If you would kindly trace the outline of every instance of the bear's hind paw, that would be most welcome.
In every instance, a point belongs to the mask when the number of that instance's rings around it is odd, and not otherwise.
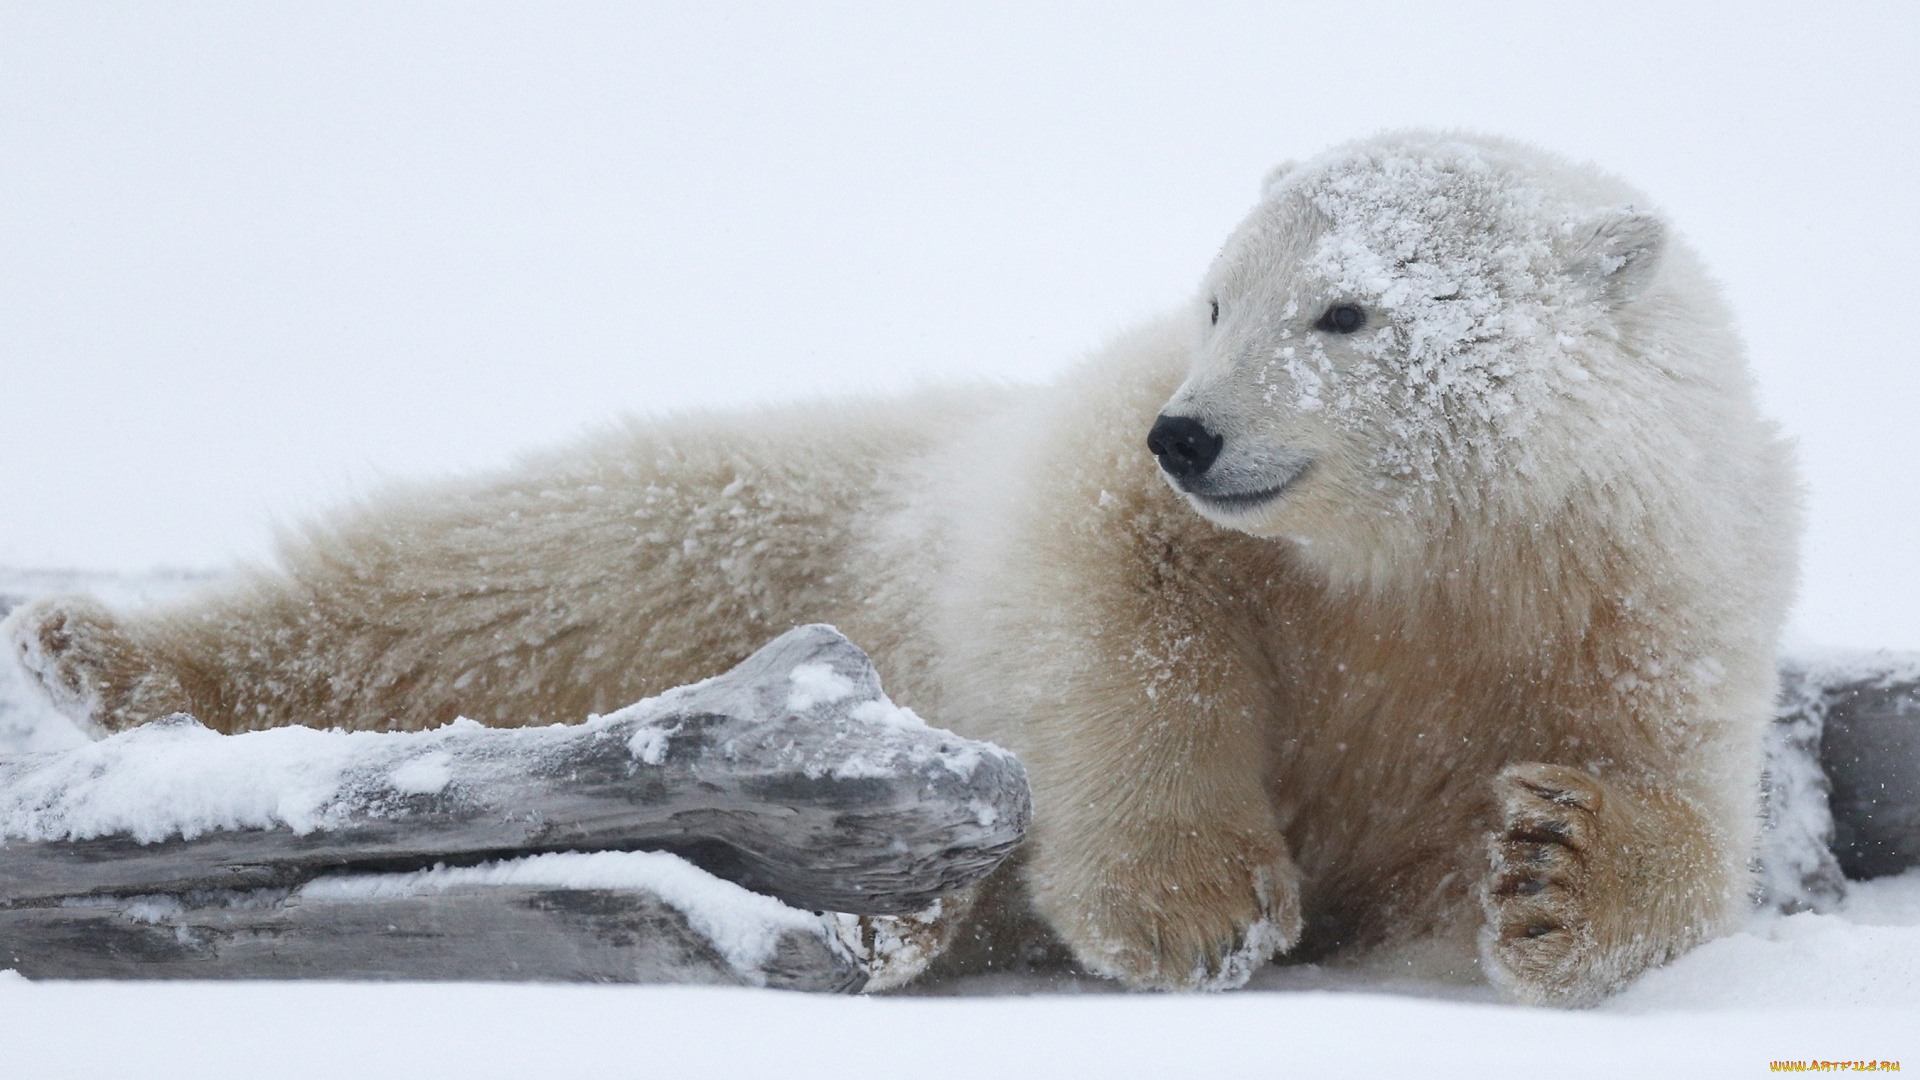
[[[177,681],[146,662],[107,607],[87,596],[57,596],[35,600],[12,611],[0,626],[0,633],[58,711],[95,735],[118,730],[186,708],[185,696]]]

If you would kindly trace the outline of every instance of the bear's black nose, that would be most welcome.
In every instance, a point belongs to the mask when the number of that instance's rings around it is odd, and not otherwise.
[[[1160,415],[1149,432],[1147,446],[1157,458],[1162,469],[1175,479],[1182,480],[1196,478],[1205,473],[1216,460],[1224,443],[1224,438],[1209,431],[1198,421],[1189,417]]]

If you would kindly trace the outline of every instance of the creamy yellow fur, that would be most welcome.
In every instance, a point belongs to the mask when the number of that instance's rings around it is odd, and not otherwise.
[[[1657,279],[1596,323],[1563,334],[1602,388],[1528,432],[1546,461],[1465,491],[1483,473],[1440,471],[1415,502],[1392,507],[1364,477],[1364,457],[1321,412],[1277,432],[1341,454],[1266,518],[1215,525],[1164,482],[1142,440],[1163,407],[1266,409],[1245,392],[1247,338],[1211,342],[1205,314],[1185,313],[1130,334],[1044,390],[971,390],[629,424],[493,477],[390,492],[287,541],[282,561],[176,607],[119,618],[79,597],[23,607],[7,624],[26,662],[75,716],[113,730],[182,709],[225,731],[292,723],[412,729],[464,715],[503,725],[573,720],[724,669],[791,624],[831,621],[871,652],[892,695],[942,725],[1014,748],[1034,779],[1037,816],[1023,871],[1026,900],[1083,964],[1141,987],[1234,986],[1269,955],[1427,958],[1490,977],[1523,1001],[1584,1004],[1731,924],[1746,906],[1762,724],[1773,687],[1772,650],[1791,582],[1797,492],[1783,446],[1754,413],[1740,355],[1712,289],[1684,249],[1669,243]],[[1211,281],[1295,272],[1267,257],[1258,271],[1230,264]],[[1298,216],[1271,250],[1303,250]]]

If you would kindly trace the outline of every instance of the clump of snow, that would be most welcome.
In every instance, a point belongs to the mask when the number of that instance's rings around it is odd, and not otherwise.
[[[644,722],[638,726],[628,741],[628,749],[635,759],[647,765],[661,765],[665,760],[671,737],[680,730],[680,725],[666,717],[652,722]],[[617,717],[621,714],[617,713],[610,716]]]
[[[533,886],[560,889],[627,890],[649,892],[686,917],[689,926],[708,940],[734,970],[753,978],[773,959],[782,936],[796,932],[827,939],[830,930],[822,918],[713,876],[674,855],[654,852],[547,853],[464,868],[439,867],[406,874],[345,875],[318,879],[305,885],[295,896],[303,900],[334,901],[404,898],[466,886]]]
[[[941,755],[940,762],[943,766],[963,780],[970,779],[981,759],[980,752],[969,746],[959,746]],[[991,750],[1001,750],[989,742],[986,746]],[[984,820],[981,824],[992,824]]]
[[[787,708],[796,713],[804,712],[820,704],[841,701],[853,695],[857,689],[852,681],[834,670],[829,663],[804,663],[794,667],[789,676],[792,686],[787,699]]]
[[[886,699],[877,699],[861,703],[848,712],[851,717],[864,723],[894,727],[906,730],[925,730],[928,725],[911,710],[897,705]]]
[[[389,780],[395,790],[408,795],[427,795],[438,794],[446,788],[452,779],[452,756],[444,751],[432,751],[404,763],[389,774]]]
[[[848,712],[850,717],[863,723],[893,728],[902,732],[925,733],[934,730],[912,710],[882,698],[861,703]],[[981,752],[1008,754],[1005,750],[992,743],[956,739],[939,747],[938,758],[940,765],[964,780],[970,779],[981,760]],[[983,821],[982,825],[991,825],[992,821]]]
[[[151,724],[67,753],[8,785],[0,794],[0,835],[32,841],[82,839],[124,832],[145,843],[177,836],[189,839],[214,830],[287,826],[302,834],[325,826],[349,753],[343,740],[305,729],[293,728],[264,733],[269,739],[225,739],[194,721],[178,718]]]

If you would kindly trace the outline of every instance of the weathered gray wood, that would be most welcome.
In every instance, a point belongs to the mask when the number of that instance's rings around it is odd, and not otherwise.
[[[312,978],[383,980],[487,980],[746,985],[828,992],[857,992],[867,975],[822,916],[816,932],[784,928],[771,957],[756,967],[736,967],[677,909],[645,891],[468,884],[422,895],[320,899],[272,892],[227,896],[194,906],[169,897],[102,898],[45,907],[0,908],[0,964],[31,978]]]
[[[1920,865],[1920,682],[1878,679],[1857,681],[1831,689],[1819,756],[1831,783],[1830,803],[1835,823],[1833,850],[1847,876],[1864,879],[1899,873]]]
[[[804,909],[869,914],[907,913],[985,876],[1020,843],[1031,813],[1024,770],[1010,754],[923,725],[887,722],[890,709],[866,654],[829,627],[810,625],[785,634],[728,673],[581,726],[521,730],[443,729],[432,737],[377,736],[341,777],[333,801],[316,815],[328,825],[300,835],[288,827],[216,831],[143,843],[132,834],[73,835],[60,824],[85,815],[58,800],[73,761],[62,755],[23,755],[0,761],[0,800],[13,800],[0,817],[0,897],[17,904],[93,895],[285,888],[342,869],[395,870],[565,850],[671,850],[725,878]],[[396,777],[432,754],[429,768],[445,770],[444,786],[424,794]],[[844,692],[810,701],[797,670]],[[39,791],[49,805],[28,805]],[[114,738],[142,738],[142,728]]]

